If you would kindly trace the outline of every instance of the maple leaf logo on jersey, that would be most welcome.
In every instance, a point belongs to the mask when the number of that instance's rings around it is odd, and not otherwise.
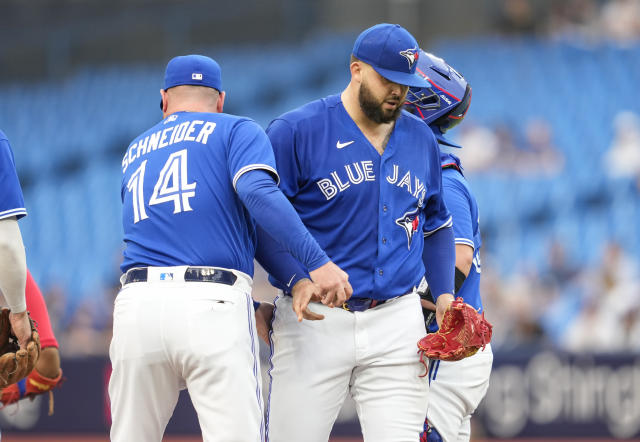
[[[413,66],[418,60],[419,56],[419,51],[415,48],[411,49],[409,49],[402,51],[399,52],[399,54],[407,59],[409,66],[409,70],[411,70]]]
[[[403,228],[407,236],[408,244],[408,249],[410,249],[414,233],[418,231],[419,223],[419,208],[410,212],[405,213],[403,216],[395,220],[395,223],[399,226]]]

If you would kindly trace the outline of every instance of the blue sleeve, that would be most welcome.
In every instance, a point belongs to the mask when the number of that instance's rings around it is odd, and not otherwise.
[[[447,207],[451,213],[453,221],[453,233],[456,244],[465,244],[475,249],[474,240],[473,225],[471,212],[471,208],[466,188],[459,182],[454,179],[445,176],[443,176],[444,192],[444,197]],[[458,173],[456,170],[450,173]]]
[[[300,280],[304,278],[310,278],[308,273],[302,264],[291,255],[281,244],[276,241],[263,229],[258,224],[257,229],[257,239],[256,260],[270,274],[270,282],[276,287],[281,289],[286,292],[290,292],[290,289]]]
[[[15,164],[13,153],[8,141],[0,130],[0,219],[16,216],[19,219],[27,214],[25,207],[22,191],[17,174]]]
[[[423,260],[425,271],[425,275],[433,296],[436,300],[441,294],[448,293],[454,294],[455,262],[455,248],[453,230],[450,226],[438,230],[424,239]]]
[[[242,175],[249,171],[259,169],[264,170],[271,174],[277,182],[279,179],[275,166],[275,161],[271,144],[263,129],[258,124],[251,120],[242,120],[233,127],[230,136],[230,141],[228,144],[228,166],[233,185],[237,189],[237,182]]]
[[[309,269],[313,270],[328,262],[329,258],[306,228],[289,202],[276,185],[271,175],[262,170],[251,170],[238,178],[236,185],[237,193],[250,214],[261,227],[272,237],[279,242]]]
[[[303,176],[301,163],[296,148],[295,134],[293,129],[289,123],[280,119],[276,119],[267,127],[266,132],[273,147],[277,168],[281,175],[281,179],[279,186],[284,194],[289,198],[295,196],[303,183],[300,182]]]
[[[442,188],[442,170],[440,165],[439,148],[434,135],[429,128],[426,138],[425,139],[430,145],[428,151],[429,155],[428,159],[429,163],[427,181],[427,193],[425,197],[425,204],[424,208],[425,222],[423,229],[425,235],[429,235],[441,228],[451,226],[451,215],[448,210],[443,197]]]

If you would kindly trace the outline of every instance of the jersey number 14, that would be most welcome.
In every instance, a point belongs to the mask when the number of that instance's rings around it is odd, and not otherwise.
[[[184,211],[193,211],[188,200],[195,196],[196,182],[188,183],[187,166],[187,150],[183,149],[170,155],[160,172],[150,199],[148,204],[149,206],[169,202],[174,202],[174,214]],[[134,217],[134,223],[148,218],[145,208],[144,196],[143,194],[145,171],[147,160],[144,160],[138,168],[131,176],[126,187],[132,194],[132,198]]]

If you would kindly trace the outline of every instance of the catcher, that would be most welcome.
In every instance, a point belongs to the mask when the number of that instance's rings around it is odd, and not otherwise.
[[[63,380],[57,341],[52,329],[48,312],[42,293],[29,271],[27,269],[26,290],[26,303],[30,315],[36,325],[41,345],[41,352],[34,369],[25,378],[2,389],[0,396],[0,401],[4,407],[26,397],[33,399],[37,395],[49,393],[49,415],[53,414],[53,396],[52,389],[61,384]]]
[[[418,62],[418,70],[430,81],[431,87],[410,89],[405,108],[420,118],[431,127],[440,145],[444,201],[452,214],[456,249],[455,290],[458,298],[449,303],[439,297],[435,303],[427,290],[421,300],[429,334],[418,343],[423,362],[429,357],[427,373],[430,387],[425,430],[420,437],[420,442],[465,441],[470,440],[470,422],[471,416],[488,389],[493,358],[490,343],[492,326],[484,318],[479,290],[481,269],[479,251],[481,244],[477,203],[463,175],[460,159],[444,150],[448,147],[460,147],[444,137],[443,133],[460,123],[468,110],[471,98],[471,88],[463,77],[441,59],[421,50]]]

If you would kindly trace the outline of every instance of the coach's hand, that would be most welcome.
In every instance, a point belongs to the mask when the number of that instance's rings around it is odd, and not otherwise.
[[[320,320],[324,319],[324,315],[318,314],[310,310],[308,306],[309,302],[319,302],[321,299],[321,291],[319,287],[309,279],[305,278],[297,282],[292,289],[293,302],[292,307],[297,316],[298,322],[300,322],[304,319],[311,320]]]
[[[255,313],[256,325],[257,331],[260,338],[268,345],[270,345],[269,338],[269,334],[271,330],[272,318],[273,317],[274,305],[270,303],[265,302],[261,302],[258,308]]]
[[[454,300],[454,295],[447,293],[439,295],[436,301],[436,320],[439,328],[441,326],[444,314]]]
[[[322,303],[332,308],[336,306],[340,306],[352,295],[353,290],[348,280],[349,275],[331,261],[318,268],[310,272],[311,279],[320,287],[322,294]]]

